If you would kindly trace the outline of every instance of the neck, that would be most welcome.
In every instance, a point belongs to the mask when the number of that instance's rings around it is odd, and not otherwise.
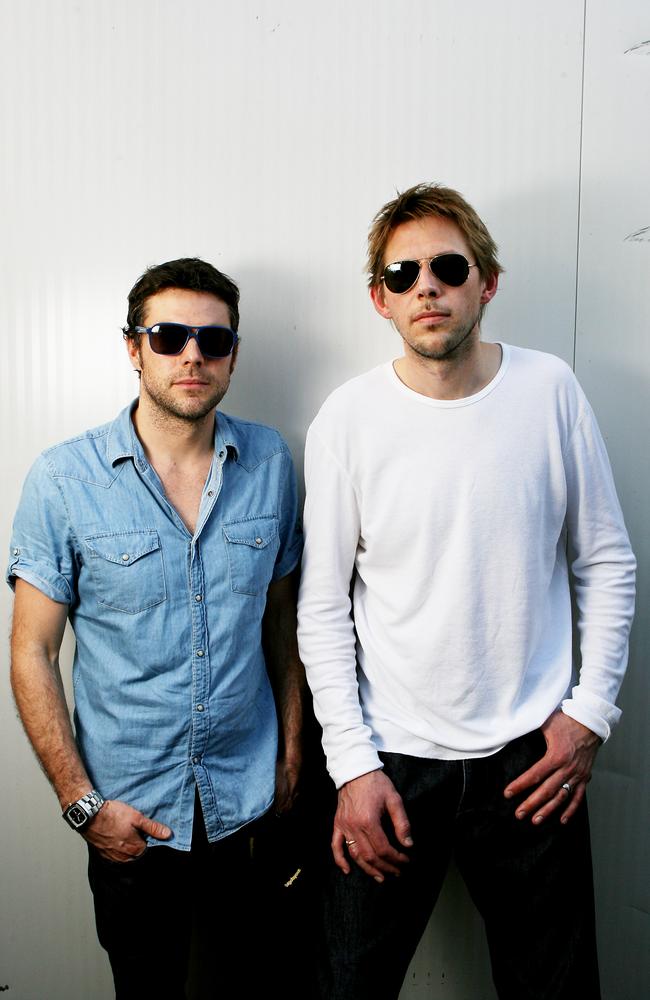
[[[193,420],[183,419],[162,411],[151,402],[147,395],[141,393],[137,407],[133,412],[132,417],[136,432],[149,462],[156,468],[162,465],[172,465],[193,464],[211,455],[213,451],[216,407],[203,417]]]
[[[502,353],[499,344],[483,343],[477,339],[462,345],[465,349],[442,358],[422,357],[406,345],[405,355],[394,362],[393,367],[398,377],[406,386],[419,393],[433,399],[446,400],[462,399],[481,391],[495,376],[500,366]]]

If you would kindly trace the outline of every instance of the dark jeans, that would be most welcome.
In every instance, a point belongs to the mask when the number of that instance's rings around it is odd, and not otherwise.
[[[263,973],[255,959],[255,942],[258,936],[257,913],[252,889],[249,842],[250,832],[247,828],[215,844],[208,844],[200,811],[196,808],[191,852],[185,852],[162,846],[151,847],[137,860],[123,864],[104,860],[93,847],[89,847],[89,880],[93,892],[98,938],[110,957],[117,1000],[185,1000],[189,967],[200,970],[206,981],[190,984],[188,995],[204,998],[258,998],[258,980]]]
[[[325,1000],[396,1000],[409,964],[435,904],[452,855],[485,922],[495,984],[500,1000],[596,1000],[600,997],[596,951],[590,845],[586,804],[566,826],[559,823],[559,814],[537,826],[513,817],[517,800],[504,800],[502,792],[507,784],[543,755],[546,741],[538,731],[512,742],[495,756],[461,761],[436,761],[382,752],[386,772],[402,796],[411,823],[414,846],[401,876],[378,884],[355,866],[347,877],[331,864],[325,898],[325,946],[321,959],[321,997]]]

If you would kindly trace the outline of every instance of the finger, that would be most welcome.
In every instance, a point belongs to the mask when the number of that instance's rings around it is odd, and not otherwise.
[[[543,822],[557,810],[566,805],[567,801],[570,797],[565,789],[560,788],[560,790],[540,808],[533,813],[532,820],[533,824],[538,825]]]
[[[538,785],[546,779],[554,772],[555,768],[545,755],[530,768],[515,779],[504,789],[504,797],[511,798],[525,791],[529,788]]]
[[[561,823],[565,824],[568,822],[578,809],[585,795],[586,790],[584,784],[579,784],[574,789],[567,807],[560,817]]]
[[[172,830],[165,825],[150,819],[140,814],[133,824],[135,828],[142,831],[146,834],[160,840],[167,840],[172,834]]]
[[[379,861],[372,845],[365,841],[361,843],[348,841],[346,844],[350,856],[357,866],[369,876],[373,878],[379,883],[383,882],[386,874],[390,874],[399,875],[399,869],[385,862]]]
[[[344,850],[345,840],[344,834],[340,831],[335,829],[331,843],[331,847],[335,863],[345,874],[349,874],[351,869]]]
[[[563,782],[570,781],[567,775],[555,772],[545,781],[523,802],[517,806],[515,814],[518,819],[522,819],[531,813],[538,813],[549,803],[554,803],[553,808],[565,803],[567,792],[562,787]]]
[[[380,882],[384,881],[384,876],[381,870],[374,863],[375,853],[366,837],[359,832],[356,837],[350,833],[347,837],[343,831],[337,830],[332,840],[332,850],[335,862],[345,874],[349,874],[351,868],[348,857],[367,874]],[[393,868],[393,873],[398,874],[398,870]]]
[[[382,827],[378,826],[367,832],[363,831],[357,832],[346,841],[350,855],[357,864],[368,874],[381,882],[385,874],[399,875],[402,865],[409,862],[408,856],[392,846],[386,836]]]
[[[395,850],[390,844],[384,834],[380,826],[377,831],[373,831],[376,844],[373,844],[373,837],[360,828],[345,831],[336,827],[332,843],[333,854],[338,867],[347,874],[351,869],[348,861],[348,857],[368,875],[377,881],[383,882],[385,874],[400,875],[400,863],[408,862],[408,857]]]
[[[561,822],[566,823],[578,808],[585,794],[585,785],[579,778],[572,778],[564,782],[553,797],[533,816],[532,822],[538,824],[542,822],[558,809],[564,809],[560,818]]]
[[[408,817],[401,798],[398,795],[395,799],[387,800],[387,810],[399,843],[406,847],[414,846]],[[407,856],[400,854],[400,860]]]
[[[113,850],[103,851],[99,851],[101,856],[115,863],[126,864],[137,860],[146,852],[146,844],[145,849],[132,853],[127,853],[123,851]]]

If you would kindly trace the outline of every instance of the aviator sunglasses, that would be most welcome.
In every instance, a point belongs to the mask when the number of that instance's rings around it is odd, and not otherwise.
[[[238,334],[230,328],[217,325],[209,325],[194,327],[172,322],[162,322],[149,327],[135,326],[134,332],[148,335],[151,348],[154,353],[170,356],[181,354],[191,338],[196,340],[202,355],[208,359],[225,358],[231,354],[238,342]]]
[[[396,294],[401,294],[409,290],[417,283],[422,264],[428,264],[431,273],[445,284],[452,287],[459,287],[467,280],[470,268],[478,265],[468,263],[464,256],[458,253],[448,252],[433,257],[419,260],[401,260],[387,265],[383,272],[381,279],[389,291]]]

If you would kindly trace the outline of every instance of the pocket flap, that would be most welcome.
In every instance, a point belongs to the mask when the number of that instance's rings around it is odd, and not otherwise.
[[[157,531],[153,530],[141,530],[112,533],[103,533],[99,535],[85,537],[85,541],[92,554],[117,565],[129,566],[144,556],[160,548],[160,543]]]
[[[223,532],[228,541],[235,544],[243,544],[255,549],[262,549],[269,545],[278,535],[278,528],[276,516],[271,516],[227,523],[223,525]]]

